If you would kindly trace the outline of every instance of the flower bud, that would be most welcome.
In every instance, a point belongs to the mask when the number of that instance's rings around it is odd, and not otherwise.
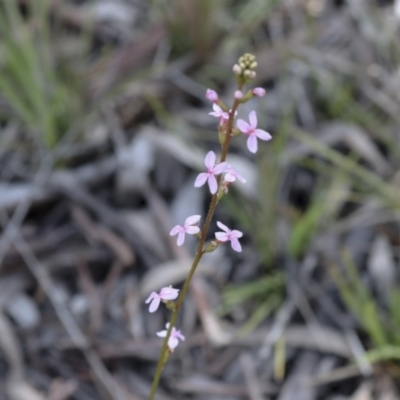
[[[255,69],[258,65],[259,64],[255,61],[251,63],[249,67],[251,69]]]
[[[207,89],[206,95],[206,99],[214,103],[217,103],[219,100],[218,95],[215,91],[211,89]]]
[[[238,90],[236,90],[234,94],[235,99],[238,99],[239,100],[243,98],[243,94],[242,91]]]
[[[214,251],[218,246],[219,244],[218,242],[214,240],[215,241],[211,241],[210,244],[208,244],[205,248],[203,252],[205,253],[209,253]]]
[[[242,71],[241,67],[237,64],[236,63],[233,67],[233,71],[236,75],[240,75],[242,72]]]
[[[265,89],[260,87],[259,87],[252,89],[252,94],[255,96],[260,97],[264,97],[266,92],[265,93]]]
[[[251,78],[251,76],[253,71],[246,69],[243,74],[246,78]]]

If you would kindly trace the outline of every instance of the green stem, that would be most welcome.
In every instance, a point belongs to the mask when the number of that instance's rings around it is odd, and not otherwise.
[[[173,311],[170,319],[166,337],[164,339],[161,351],[148,400],[154,400],[155,395],[161,375],[166,353],[168,350],[168,341],[177,318],[179,310],[187,293],[190,283],[198,265],[204,253],[203,249],[209,228],[217,203],[218,203],[217,194],[214,194],[212,198],[205,222],[201,234],[200,240],[198,244],[195,256],[189,273],[185,281],[175,306],[175,310]],[[229,147],[234,120],[235,113],[240,103],[240,100],[235,100],[230,113],[226,131],[226,135],[221,154],[220,162],[224,162],[226,159]],[[217,177],[218,184],[220,183],[221,175]],[[243,88],[239,87],[239,91]]]

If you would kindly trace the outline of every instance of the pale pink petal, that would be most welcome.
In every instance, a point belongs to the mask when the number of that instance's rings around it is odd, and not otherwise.
[[[257,142],[257,138],[255,134],[252,134],[251,136],[250,134],[247,140],[247,146],[250,152],[255,153],[257,152],[258,145]]]
[[[232,249],[236,251],[237,252],[241,252],[242,250],[241,244],[239,243],[238,239],[234,238],[232,238],[231,241],[231,245]]]
[[[167,330],[162,331],[156,332],[156,335],[159,337],[166,337],[167,333]]]
[[[185,336],[183,334],[182,335],[180,331],[177,331],[176,333],[176,337],[180,339],[181,341],[185,341]]]
[[[203,186],[206,182],[208,178],[208,174],[206,173],[200,173],[197,177],[195,182],[194,185],[195,187],[199,187]]]
[[[219,112],[210,112],[209,115],[216,117],[221,117],[221,113]]]
[[[234,182],[236,179],[235,175],[234,175],[230,172],[229,172],[225,175],[224,179],[225,181],[230,182]]]
[[[168,345],[170,349],[175,349],[178,345],[179,341],[178,340],[176,337],[171,336],[168,341]]]
[[[229,240],[229,237],[227,233],[221,232],[217,232],[216,231],[215,236],[218,241],[225,242]]]
[[[230,165],[226,162],[222,162],[220,163],[214,167],[213,172],[216,175],[220,174],[226,171],[229,166]]]
[[[178,225],[176,225],[170,232],[170,236],[173,236],[179,233],[182,227]]]
[[[236,173],[236,178],[240,180],[242,183],[246,183],[247,181],[245,178],[238,173]]]
[[[213,106],[213,108],[214,112],[219,114],[220,115],[224,112],[221,107],[214,103]]]
[[[185,240],[185,232],[181,232],[178,234],[177,245],[179,246],[183,245],[183,244]]]
[[[189,226],[187,225],[192,225],[198,223],[201,217],[200,215],[191,215],[193,216],[189,216],[185,221],[185,227]]]
[[[208,179],[208,183],[211,194],[215,194],[217,192],[218,188],[217,180],[216,179],[214,175],[211,175]]]
[[[212,169],[214,167],[216,159],[216,156],[214,152],[213,151],[209,151],[206,156],[205,159],[205,165],[208,169]]]
[[[272,139],[272,137],[269,133],[265,131],[260,129],[256,129],[255,131],[255,135],[262,140],[268,141],[268,140]]]
[[[265,95],[265,90],[266,89],[259,87],[252,89],[252,92],[255,96],[262,97]]]
[[[200,228],[197,226],[188,226],[186,229],[186,233],[189,234],[196,234],[200,232]]]
[[[236,230],[232,230],[231,233],[231,237],[236,238],[241,238],[243,235],[244,234],[240,231]]]
[[[218,223],[216,223],[219,228],[226,232],[230,232],[230,229],[225,225],[218,221],[216,222]]]
[[[155,292],[152,292],[149,296],[145,302],[147,304],[151,302],[149,301],[151,301],[156,297],[159,295]]]
[[[206,96],[206,97],[209,101],[216,102],[218,101],[218,97],[217,93],[213,90],[211,89],[207,89]]]
[[[177,298],[179,294],[179,290],[174,288],[169,287],[165,287],[161,289],[160,293],[160,297],[164,300],[173,300]]]
[[[165,324],[167,331],[169,329],[169,325],[170,325],[168,321],[166,324],[166,326]],[[174,328],[173,327],[173,329],[174,329]]]
[[[255,111],[254,110],[250,112],[249,117],[249,121],[252,128],[255,129],[257,126],[257,116]]]
[[[238,128],[241,132],[246,134],[251,130],[251,126],[245,121],[241,119],[238,119],[236,123],[236,124]]]
[[[151,313],[155,312],[158,308],[161,300],[159,296],[158,296],[154,298],[150,304],[149,311]]]

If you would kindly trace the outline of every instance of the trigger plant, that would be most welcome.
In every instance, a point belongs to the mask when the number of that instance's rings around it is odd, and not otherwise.
[[[269,141],[272,135],[258,127],[256,111],[251,111],[249,115],[249,122],[240,119],[236,121],[236,117],[239,106],[254,97],[262,97],[266,94],[263,88],[251,88],[246,90],[246,86],[250,84],[256,75],[255,69],[257,64],[254,54],[246,54],[239,58],[238,63],[233,66],[233,72],[236,78],[237,86],[231,105],[225,104],[214,90],[208,89],[204,97],[212,103],[213,110],[209,114],[220,119],[216,130],[221,146],[221,154],[218,161],[214,152],[209,151],[206,156],[204,162],[206,170],[198,175],[194,183],[195,188],[203,187],[207,183],[212,196],[208,212],[201,229],[198,225],[202,218],[199,214],[187,217],[183,224],[173,227],[170,233],[171,237],[177,235],[177,245],[181,246],[184,242],[186,233],[198,236],[199,240],[190,271],[180,291],[171,287],[162,288],[159,293],[154,292],[150,294],[146,302],[149,306],[149,312],[155,312],[163,302],[171,312],[171,316],[165,330],[155,333],[160,337],[164,338],[150,393],[149,400],[154,400],[163,368],[170,356],[185,337],[175,326],[178,314],[184,300],[193,276],[202,257],[205,253],[213,251],[220,245],[229,243],[233,251],[241,252],[242,248],[239,240],[244,234],[238,230],[232,230],[219,221],[216,221],[216,225],[221,231],[215,232],[215,239],[208,244],[206,240],[207,234],[212,223],[216,207],[222,197],[228,193],[228,185],[237,180],[244,184],[246,180],[235,167],[227,162],[227,158],[230,142],[233,137],[242,134],[247,138],[247,148],[252,153],[256,153],[258,148],[258,140]]]

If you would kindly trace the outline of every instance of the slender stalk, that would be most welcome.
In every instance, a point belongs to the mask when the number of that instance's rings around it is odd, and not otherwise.
[[[212,218],[214,214],[218,201],[216,193],[212,198],[210,205],[201,234],[194,259],[189,273],[185,281],[170,319],[166,337],[164,339],[150,393],[149,400],[154,400],[155,395],[159,382],[165,360],[166,353],[168,350],[168,341],[177,318],[179,310],[187,293],[190,283],[198,265],[204,253],[203,249]],[[229,147],[233,126],[235,113],[240,103],[240,100],[235,100],[231,109],[227,126],[225,140],[222,149],[220,160],[220,162],[224,162],[226,159]],[[220,183],[221,175],[217,177],[218,184]],[[240,86],[238,90],[242,90]]]

